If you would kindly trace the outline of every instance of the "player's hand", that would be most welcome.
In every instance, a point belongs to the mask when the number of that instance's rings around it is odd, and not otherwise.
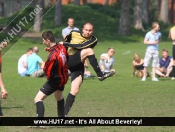
[[[1,49],[7,46],[7,42],[2,42],[0,45],[0,50],[3,50]]]
[[[63,44],[62,40],[61,42],[60,40],[59,44]]]
[[[2,42],[3,47],[6,47],[7,46],[7,42]]]
[[[48,52],[50,48],[46,47],[44,49],[45,53],[47,50]]]
[[[8,95],[8,92],[4,89],[2,89],[1,94],[2,99],[7,99]]]

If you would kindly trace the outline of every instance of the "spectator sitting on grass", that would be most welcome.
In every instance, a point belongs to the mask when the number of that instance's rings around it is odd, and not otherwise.
[[[157,75],[165,77],[165,76],[168,77],[169,77],[170,74],[172,70],[173,63],[173,59],[170,55],[169,57],[168,50],[164,49],[162,51],[162,56],[159,60],[159,62],[160,66],[157,68],[156,73]]]
[[[132,65],[133,69],[132,67],[133,71],[132,69],[132,75],[130,76],[134,76],[135,75],[140,78],[143,77],[144,73],[143,69],[144,71],[144,65],[143,67],[144,60],[142,59],[141,58],[139,54],[137,53],[135,53],[134,56],[134,60],[132,61]]]
[[[39,51],[38,47],[34,47],[33,49],[33,53],[28,57],[27,58],[27,66],[28,68],[27,75],[30,75],[30,77],[42,77],[44,76],[44,72],[43,69],[45,62],[41,59],[42,58],[37,55]],[[41,64],[41,68],[39,67],[39,63]]]
[[[114,60],[114,56],[113,58],[115,51],[113,47],[109,47],[111,48],[108,48],[107,53],[105,53],[101,54],[100,59],[100,63],[99,63],[101,71],[105,73],[108,73],[112,71],[114,72],[113,76],[115,73],[115,69],[113,69]]]
[[[27,57],[32,54],[33,50],[32,48],[29,48],[26,53],[26,54],[23,55],[19,58],[18,63],[18,74],[21,76],[26,76],[27,74],[27,64],[26,60],[27,62]]]

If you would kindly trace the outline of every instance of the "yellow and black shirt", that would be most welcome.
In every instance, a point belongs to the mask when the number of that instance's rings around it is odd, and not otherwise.
[[[68,47],[68,53],[69,55],[73,55],[75,53],[79,50],[87,48],[94,48],[97,43],[97,38],[94,36],[92,36],[88,38],[83,37],[81,32],[79,31],[72,30],[69,35],[67,35],[65,39],[64,46]]]

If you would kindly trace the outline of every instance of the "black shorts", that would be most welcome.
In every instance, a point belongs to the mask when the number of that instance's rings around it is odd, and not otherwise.
[[[69,69],[71,73],[71,81],[72,81],[77,77],[80,75],[82,76],[82,80],[83,80],[84,74],[84,65],[81,60],[81,50],[78,51],[74,54],[73,55],[69,55],[68,66]]]
[[[50,95],[56,91],[59,90],[60,91],[64,91],[64,86],[59,87],[59,84],[57,83],[55,83],[49,80],[41,87],[40,91],[41,91],[46,95]]]
[[[173,60],[175,60],[175,46],[174,44],[172,50]]]

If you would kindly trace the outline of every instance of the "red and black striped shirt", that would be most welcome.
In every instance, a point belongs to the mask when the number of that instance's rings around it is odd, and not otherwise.
[[[60,44],[56,44],[55,46],[51,47],[49,51],[51,53],[48,56],[47,61],[45,63],[44,69],[43,69],[46,74],[47,79],[55,83],[59,84],[60,87],[66,84],[68,80],[69,75],[68,74],[68,68],[67,64],[68,58],[68,54],[65,47],[64,46]]]

